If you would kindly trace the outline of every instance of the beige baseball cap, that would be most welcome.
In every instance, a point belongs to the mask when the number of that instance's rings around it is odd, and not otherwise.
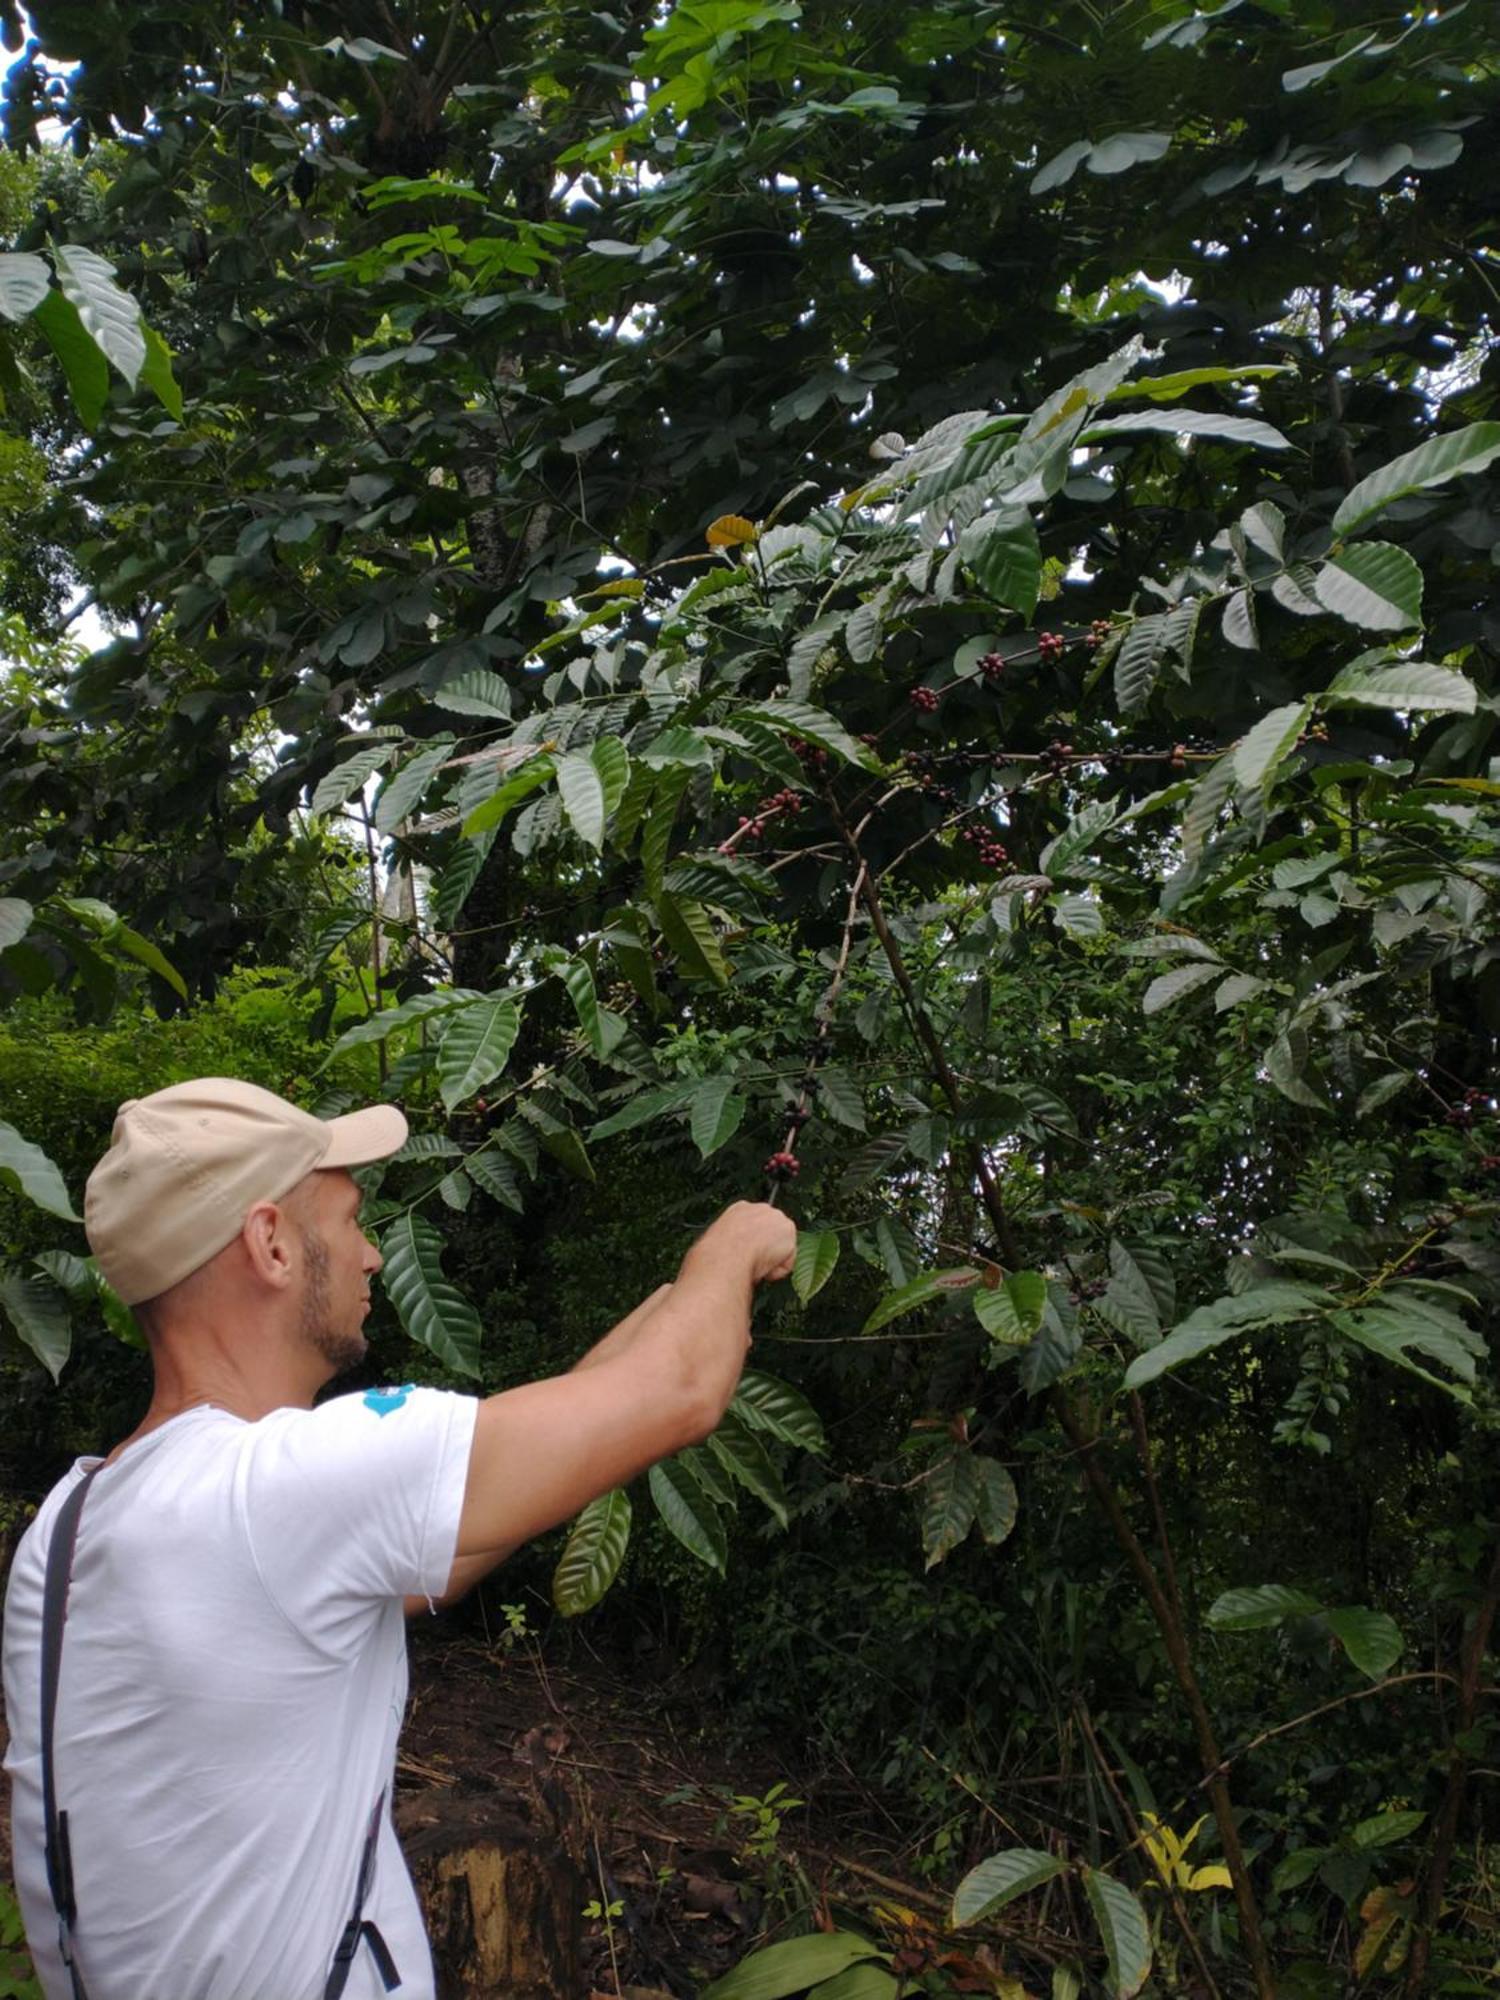
[[[280,1200],[314,1169],[352,1168],[387,1157],[404,1145],[408,1130],[406,1117],[392,1105],[373,1105],[327,1121],[306,1113],[270,1090],[237,1079],[209,1077],[176,1084],[119,1107],[109,1148],[87,1180],[84,1209],[86,1235],[102,1272],[123,1300],[130,1305],[155,1297],[204,1264],[237,1236],[252,1205]]]

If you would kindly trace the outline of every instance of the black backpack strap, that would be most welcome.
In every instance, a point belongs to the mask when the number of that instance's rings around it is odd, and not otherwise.
[[[355,1955],[362,1940],[368,1944],[387,1993],[392,1992],[400,1983],[400,1976],[392,1955],[377,1925],[363,1916],[363,1907],[373,1881],[376,1852],[386,1796],[383,1790],[371,1813],[361,1858],[352,1913],[342,1932],[325,1985],[323,2000],[340,2000],[348,1980]]]
[[[69,1588],[80,1517],[91,1483],[103,1465],[101,1460],[78,1482],[63,1503],[54,1524],[45,1571],[41,1658],[41,1744],[47,1878],[58,1919],[59,1949],[70,1978],[74,2000],[88,2000],[74,1956],[72,1932],[77,1915],[68,1830],[68,1814],[57,1809],[53,1739]]]

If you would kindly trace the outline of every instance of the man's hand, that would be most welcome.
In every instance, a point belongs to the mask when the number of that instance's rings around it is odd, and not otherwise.
[[[736,1249],[748,1257],[752,1284],[786,1278],[792,1271],[796,1256],[797,1228],[790,1218],[766,1202],[739,1201],[731,1205],[712,1223],[700,1241],[705,1249],[723,1244],[726,1252]]]

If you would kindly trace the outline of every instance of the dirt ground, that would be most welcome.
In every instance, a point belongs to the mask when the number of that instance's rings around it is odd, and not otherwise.
[[[945,1898],[911,1878],[898,1827],[877,1796],[837,1773],[809,1773],[793,1745],[714,1751],[712,1702],[702,1687],[660,1670],[635,1676],[575,1645],[568,1665],[549,1660],[535,1640],[498,1643],[447,1617],[411,1627],[411,1694],[398,1760],[395,1818],[404,1840],[456,1813],[494,1813],[556,1827],[587,1885],[583,1897],[603,1914],[584,1918],[584,2000],[691,2000],[765,1932],[808,1915],[829,1928],[851,1918],[882,1933],[889,1946],[937,1954]],[[763,1796],[778,1783],[797,1804],[774,1839],[755,1852],[755,1815],[732,1810],[735,1797]],[[1017,1992],[1000,1974],[1004,1948],[996,1935],[988,1944],[971,1943],[980,1992]],[[10,1879],[9,1812],[0,1815],[0,1880]]]

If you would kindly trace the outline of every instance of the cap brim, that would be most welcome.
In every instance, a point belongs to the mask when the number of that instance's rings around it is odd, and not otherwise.
[[[318,1165],[324,1170],[350,1168],[386,1158],[400,1149],[408,1137],[408,1123],[403,1113],[392,1105],[375,1105],[326,1121],[330,1131],[329,1147]]]

